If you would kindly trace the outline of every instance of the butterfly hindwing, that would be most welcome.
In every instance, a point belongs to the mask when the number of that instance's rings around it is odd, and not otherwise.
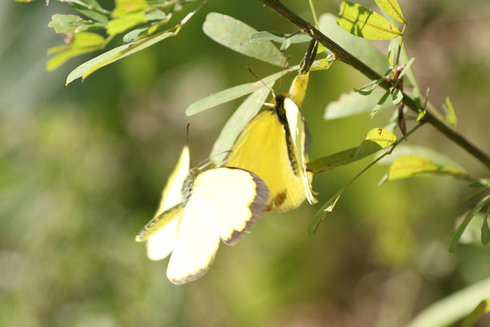
[[[182,214],[178,228],[176,241],[167,271],[168,278],[174,283],[178,284],[185,283],[200,277],[206,272],[213,261],[218,248],[220,239],[228,245],[236,243],[253,224],[259,215],[265,210],[269,195],[268,190],[264,183],[254,174],[241,169],[223,168],[216,168],[201,173],[195,178],[191,195]]]

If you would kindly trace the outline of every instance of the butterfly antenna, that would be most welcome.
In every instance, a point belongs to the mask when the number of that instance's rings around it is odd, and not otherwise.
[[[268,85],[256,74],[255,73],[251,68],[247,66],[247,70],[258,80],[267,88],[268,88],[275,98],[275,93],[273,89]]]

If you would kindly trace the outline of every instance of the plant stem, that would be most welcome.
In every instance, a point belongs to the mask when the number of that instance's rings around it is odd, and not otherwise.
[[[380,79],[381,77],[378,73],[344,49],[309,23],[297,15],[284,5],[278,0],[259,0],[272,9],[296,26],[302,31],[313,38],[333,52],[336,58],[359,71],[371,80]],[[449,126],[440,118],[428,110],[423,119],[427,123],[431,125],[487,167],[490,168],[490,157],[484,152],[470,142],[462,135]],[[417,113],[419,109],[416,101],[411,97],[403,92],[403,103],[413,111]],[[387,81],[378,84],[386,90],[393,86]]]

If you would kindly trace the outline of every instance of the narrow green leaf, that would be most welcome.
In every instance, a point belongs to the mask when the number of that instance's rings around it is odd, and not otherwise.
[[[462,327],[472,327],[476,324],[479,319],[485,315],[490,312],[490,298],[487,299],[482,301],[481,301],[469,315],[465,317],[462,323]]]
[[[128,56],[144,49],[169,37],[175,36],[178,31],[173,32],[167,32],[159,34],[142,39],[130,44],[126,44],[115,48],[100,55],[82,64],[73,70],[67,77],[66,84],[70,83],[74,80],[80,77],[84,79],[97,70],[105,66]]]
[[[103,23],[107,23],[109,19],[110,12],[102,8],[99,3],[95,0],[87,0],[79,1],[73,2],[75,1],[62,0],[62,2],[67,2],[72,8],[80,13],[85,16],[96,21]]]
[[[276,42],[281,43],[286,39],[292,44],[305,43],[310,41],[311,37],[305,33],[285,34],[279,32],[265,31],[260,31],[249,36],[250,42],[255,42],[272,41]]]
[[[465,173],[456,168],[444,166],[439,165],[433,162],[426,158],[418,156],[412,155],[406,155],[400,157],[393,162],[389,169],[388,174],[388,181],[390,181],[408,178],[416,176],[431,174],[441,174],[450,175],[458,177],[458,176],[465,175]]]
[[[448,250],[449,252],[453,253],[456,247],[460,240],[463,233],[468,225],[472,219],[483,207],[490,199],[490,195],[487,195],[487,196],[480,200],[474,208],[467,214],[462,222],[458,227],[454,233],[451,239]]]
[[[490,278],[487,278],[450,295],[447,297],[434,303],[420,313],[404,327],[445,327],[451,325],[468,314],[482,301],[488,299],[490,292]]]
[[[185,112],[187,116],[191,116],[206,110],[210,109],[227,102],[234,100],[243,96],[251,93],[263,87],[264,83],[268,85],[273,82],[285,74],[283,72],[279,72],[269,76],[263,79],[263,83],[260,81],[239,85],[210,95],[193,103],[187,108]]]
[[[379,8],[390,17],[403,24],[406,24],[403,14],[397,0],[375,0]]]
[[[320,16],[319,23],[319,27],[322,32],[347,51],[352,54],[361,61],[366,64],[378,73],[382,75],[389,67],[388,61],[385,55],[375,47],[368,40],[359,38],[345,31],[337,25],[335,16],[331,14],[324,14]]]
[[[488,217],[490,213],[490,206],[487,210],[487,211],[483,217],[483,221],[481,229],[481,240],[482,244],[486,245],[490,243],[490,227],[488,221]]]
[[[250,42],[250,36],[257,33],[257,31],[244,23],[229,16],[216,13],[209,13],[203,25],[203,30],[206,35],[215,41],[235,51],[250,57],[281,67],[283,67],[286,60],[282,53],[270,42]]]
[[[400,104],[402,102],[403,98],[403,93],[400,89],[396,88],[393,88],[392,92],[391,90],[392,98],[392,102],[394,106],[396,106]]]
[[[223,128],[213,147],[210,157],[213,162],[217,165],[222,163],[227,154],[226,151],[230,150],[234,142],[242,130],[249,121],[253,119],[265,102],[270,92],[269,88],[264,86],[254,92],[240,105],[229,119]],[[272,88],[274,82],[271,82],[270,87]]]
[[[402,35],[402,32],[398,28],[385,18],[373,11],[365,7],[355,3],[349,2],[342,2],[341,4],[339,16],[337,22],[341,28],[350,33],[359,37],[376,40],[386,40],[395,38]]]
[[[413,63],[415,59],[416,58],[411,58],[404,66],[402,70],[398,76],[398,80],[401,80],[410,70]]]
[[[335,206],[340,198],[347,187],[345,186],[340,189],[337,193],[328,200],[315,215],[312,222],[310,224],[307,229],[307,236],[313,236],[316,232],[320,224],[326,220],[328,215],[332,213]]]
[[[106,27],[108,35],[116,35],[124,32],[136,26],[146,22],[147,20],[146,16],[144,11],[137,12],[131,13],[111,20],[107,23],[107,27]]]
[[[370,118],[373,118],[381,109],[385,107],[385,103],[386,103],[391,91],[390,90],[386,90],[384,94],[382,96],[378,101],[374,108],[372,110],[370,114]],[[392,102],[393,104],[394,106],[394,102]]]
[[[360,146],[346,150],[327,156],[319,158],[309,162],[307,165],[307,169],[314,174],[316,174],[330,170],[340,166],[346,165],[364,158],[382,149],[392,145],[396,142],[396,136],[389,131],[382,129],[377,129],[377,128],[369,131]]]
[[[378,89],[367,95],[362,95],[357,92],[351,92],[346,94],[342,94],[338,100],[328,104],[323,118],[327,120],[346,117],[352,115],[370,112],[376,105],[385,92],[384,90]],[[385,102],[383,109],[393,108],[395,106],[390,102]]]

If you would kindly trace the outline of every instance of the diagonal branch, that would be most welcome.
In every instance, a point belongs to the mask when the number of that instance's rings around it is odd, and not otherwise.
[[[357,58],[344,49],[313,26],[293,12],[278,0],[260,0],[260,1],[296,26],[302,31],[310,36],[329,49],[333,53],[337,59],[349,65],[359,71],[371,80],[382,78],[379,74]],[[469,141],[462,135],[456,131],[437,116],[428,111],[422,120],[434,127],[440,132],[462,148],[488,168],[490,168],[490,157],[484,152]],[[414,112],[418,113],[418,107],[416,101],[411,97],[403,92],[403,103]],[[393,86],[386,80],[379,84],[383,89],[388,89]]]

